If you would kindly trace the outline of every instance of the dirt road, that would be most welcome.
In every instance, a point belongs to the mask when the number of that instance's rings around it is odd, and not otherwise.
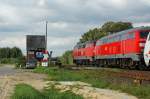
[[[5,67],[0,67],[0,86],[0,95],[1,99],[9,99],[12,94],[13,94],[15,85],[20,83],[24,83],[28,84],[32,86],[36,89],[40,91],[42,91],[44,87],[46,88],[48,86],[53,85],[61,91],[71,90],[73,93],[81,95],[86,99],[137,99],[136,97],[123,93],[117,92],[119,91],[114,91],[106,89],[102,89],[96,88],[91,87],[91,85],[86,83],[80,82],[69,82],[71,81],[66,82],[50,81],[43,80],[47,78],[47,76],[43,74],[38,74],[30,72],[26,72],[21,70],[15,70],[10,66],[3,66]]]
[[[5,66],[1,66],[0,69],[0,76],[11,75],[15,74],[17,72],[14,68],[13,66],[9,65],[3,65]]]

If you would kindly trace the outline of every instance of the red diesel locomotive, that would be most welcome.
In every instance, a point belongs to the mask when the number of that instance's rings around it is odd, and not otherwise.
[[[150,31],[150,27],[137,27],[139,28],[135,28],[123,31],[110,35],[103,37],[96,41],[89,41],[85,43],[82,43],[78,44],[74,47],[73,54],[74,63],[78,65],[91,65],[93,64],[99,66],[119,66],[122,68],[127,68],[125,67],[132,68],[136,68],[143,69],[147,68],[147,67],[144,62],[143,53],[144,48],[147,37]]]
[[[78,44],[74,47],[73,54],[74,63],[78,65],[86,65],[93,64],[94,58],[94,54],[95,56],[94,52],[95,46],[95,42],[93,41],[88,41],[88,42],[80,44]]]

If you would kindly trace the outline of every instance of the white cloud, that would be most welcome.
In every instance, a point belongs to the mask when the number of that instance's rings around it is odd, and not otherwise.
[[[23,39],[18,39],[18,37],[8,37],[6,38],[1,38],[1,42],[0,40],[1,46],[15,46],[15,45],[20,47],[24,47],[25,41],[26,40],[21,37]],[[19,36],[19,38],[20,38],[20,37]]]
[[[79,37],[74,37],[70,36],[72,37],[48,37],[48,49],[49,51],[53,51],[53,56],[58,56],[63,54],[64,52],[64,51],[68,50],[72,50],[74,46],[76,43],[77,41],[78,43]]]
[[[65,48],[65,46],[69,46],[76,43],[77,42],[79,38],[77,37],[48,37],[48,46],[53,47],[60,47],[60,49],[63,45]]]
[[[22,49],[22,50],[25,55],[26,50],[25,52],[26,47],[25,43],[26,45],[26,41],[25,37],[21,36],[17,36],[15,37],[1,37],[0,40],[1,38],[0,43],[0,47],[12,47],[16,46]]]
[[[67,23],[63,22],[49,22],[48,24],[50,27],[57,28],[57,29],[60,28],[65,28],[69,25]]]
[[[142,3],[146,5],[150,5],[150,0],[141,0]]]
[[[46,4],[46,0],[38,0],[37,3],[38,1],[38,6],[45,6]]]
[[[127,1],[125,0],[107,0],[111,3],[112,3],[113,6],[117,8],[121,8],[121,9],[125,7],[126,7]]]
[[[18,12],[17,13],[17,9],[14,7],[13,6],[2,3],[0,3],[0,15],[1,19],[0,20],[3,21],[5,22],[3,23],[16,23],[20,21],[21,20]]]
[[[134,23],[133,26],[135,27],[146,26],[150,26],[150,22],[148,23],[149,22],[145,23],[144,22],[142,23]]]

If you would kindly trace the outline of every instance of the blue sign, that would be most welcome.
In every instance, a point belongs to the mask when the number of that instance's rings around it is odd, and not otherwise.
[[[43,59],[44,56],[42,52],[36,52],[36,58],[39,59]]]

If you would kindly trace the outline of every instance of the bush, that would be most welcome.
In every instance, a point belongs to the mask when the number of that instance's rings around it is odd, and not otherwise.
[[[67,64],[72,65],[73,63],[72,51],[66,51],[61,57],[60,59],[62,64]]]
[[[19,57],[17,60],[16,64],[15,65],[16,68],[22,68],[26,66],[26,61],[25,57]]]
[[[0,61],[1,64],[15,64],[17,61],[17,59],[15,58],[1,58]]]

